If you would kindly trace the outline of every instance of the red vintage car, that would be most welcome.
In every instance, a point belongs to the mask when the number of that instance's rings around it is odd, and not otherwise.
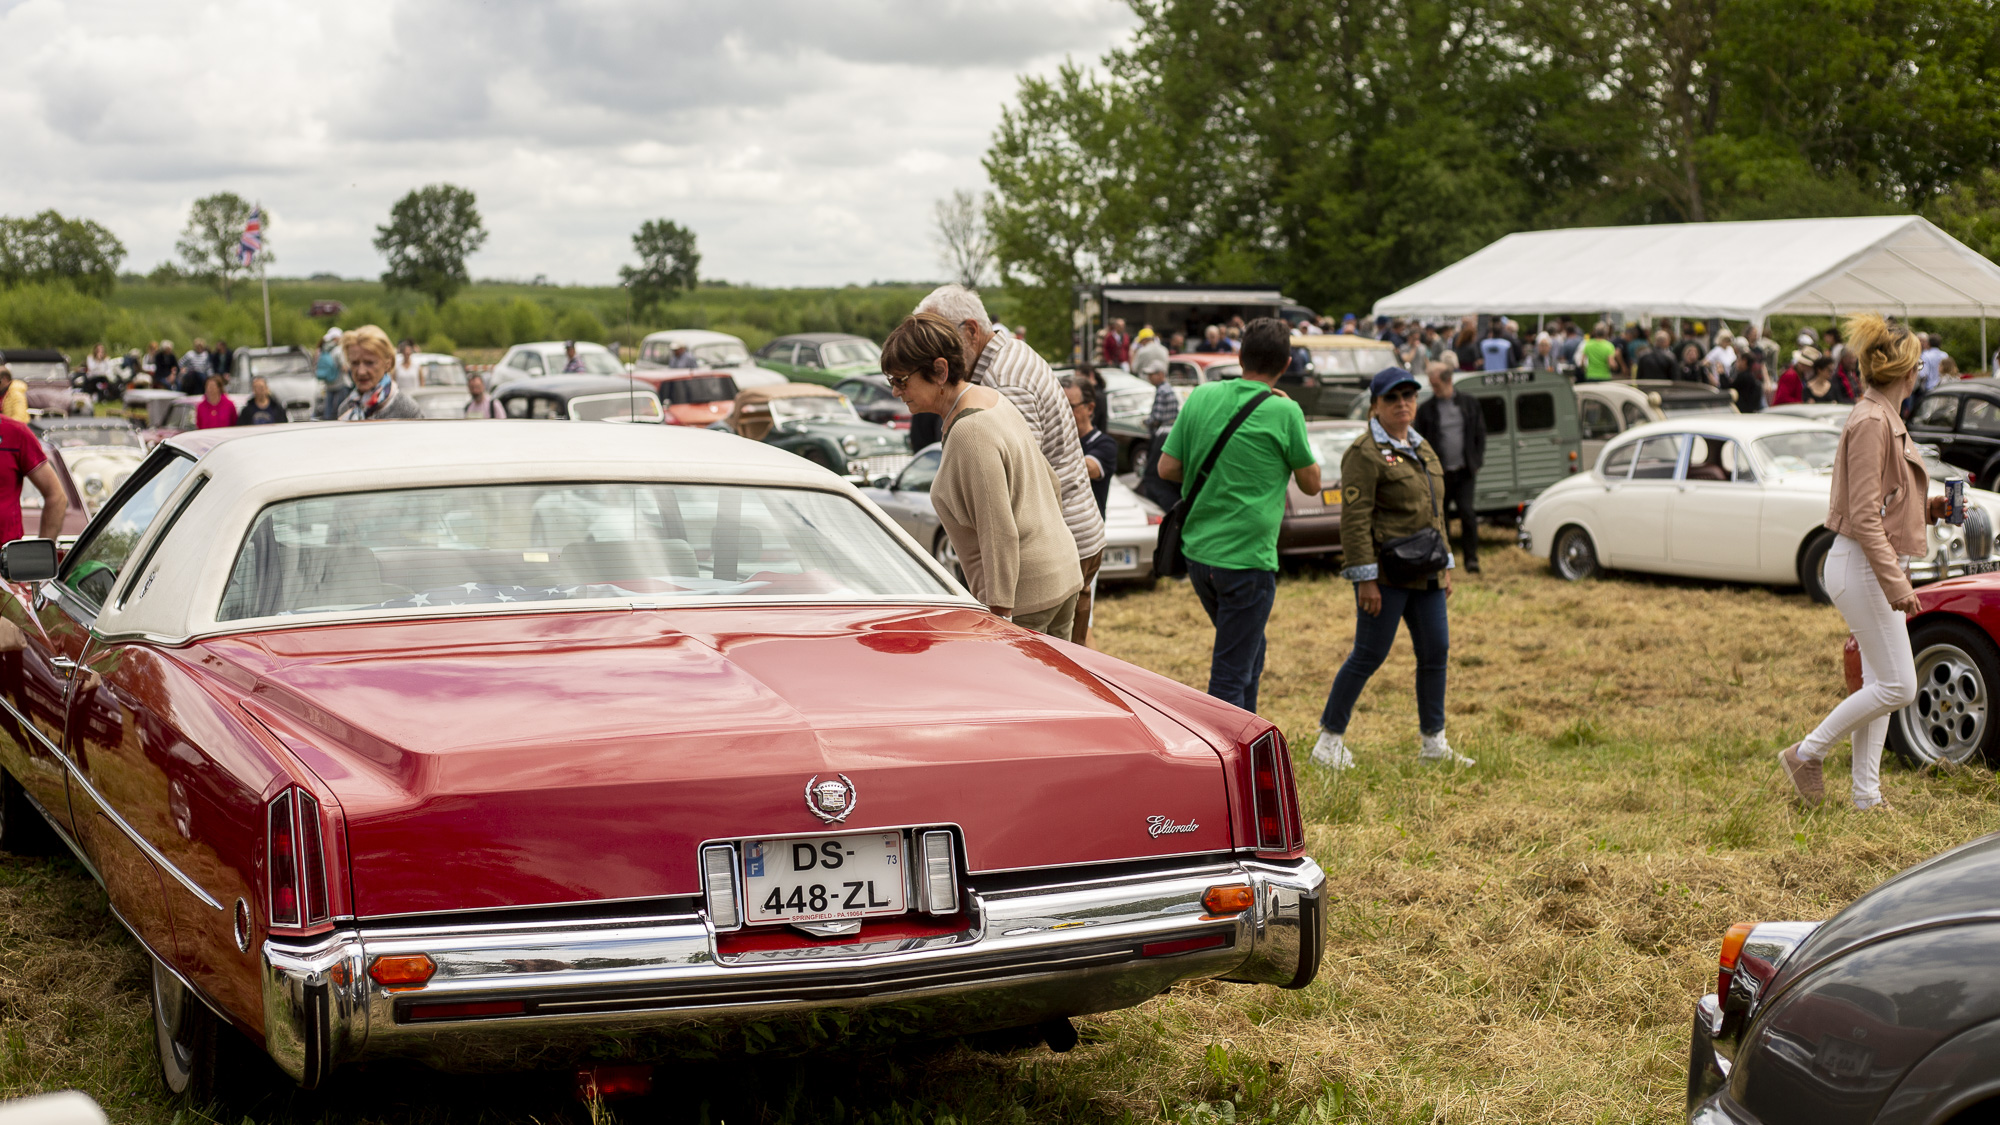
[[[848,483],[782,450],[699,429],[538,424],[414,422],[204,430],[167,439],[103,508],[57,568],[47,540],[0,547],[11,648],[0,645],[0,844],[18,852],[60,839],[99,877],[118,916],[152,955],[156,1036],[166,1085],[205,1100],[260,1048],[302,1086],[317,1086],[346,1064],[399,1056],[458,1071],[639,1063],[699,1050],[812,1050],[834,1039],[1037,1027],[1058,1047],[1075,1039],[1066,1017],[1133,1006],[1188,977],[1304,987],[1321,962],[1324,875],[1307,855],[1287,749],[1272,724],[1167,679],[993,617]]]
[[[1917,701],[1890,717],[1887,746],[1916,767],[1937,763],[1965,764],[2000,763],[2000,712],[1994,706],[1994,692],[2000,691],[2000,572],[1960,576],[1916,588],[1920,610],[1906,619],[1918,678]],[[1859,650],[1851,635],[1844,644],[1843,665],[1848,692],[1858,690],[1862,683]]]

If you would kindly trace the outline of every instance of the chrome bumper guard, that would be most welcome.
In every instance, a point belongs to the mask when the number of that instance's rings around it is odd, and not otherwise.
[[[852,1034],[953,1036],[1129,1007],[1185,979],[1210,977],[1302,988],[1317,974],[1322,948],[1324,874],[1310,858],[1288,863],[1238,861],[1132,876],[966,893],[968,929],[953,934],[728,954],[704,916],[697,914],[538,923],[354,927],[338,930],[306,946],[265,941],[261,953],[266,1046],[280,1067],[309,1089],[342,1064],[382,1057],[412,1058],[449,1071],[525,1070],[592,1061],[653,1061],[693,1049],[726,1051],[742,1041],[763,1050],[806,1049]],[[375,957],[421,952],[437,967],[421,987],[386,990],[367,976]],[[1236,916],[1207,916],[1201,900],[1207,887],[1245,881],[1255,889],[1253,908]]]
[[[1726,1092],[1739,1027],[1726,1027],[1722,1009],[1714,993],[1702,997],[1697,1004],[1692,1028],[1687,1096],[1687,1108],[1690,1125],[1749,1125],[1753,1120],[1738,1111]]]

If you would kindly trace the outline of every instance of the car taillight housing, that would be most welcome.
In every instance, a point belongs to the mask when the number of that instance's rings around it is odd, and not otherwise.
[[[304,931],[328,922],[332,916],[321,808],[317,799],[301,788],[290,787],[271,800],[267,814],[268,925],[274,930]]]
[[[1289,857],[1304,851],[1304,833],[1289,756],[1283,739],[1277,730],[1271,730],[1251,744],[1249,756],[1255,849],[1258,853]]]

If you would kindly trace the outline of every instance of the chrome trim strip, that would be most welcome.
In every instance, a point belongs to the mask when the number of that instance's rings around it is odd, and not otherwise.
[[[906,607],[914,609],[951,608],[988,612],[988,607],[969,598],[940,597],[934,599],[900,598],[872,602],[846,598],[825,599],[719,598],[670,603],[634,603],[633,599],[596,599],[586,604],[529,608],[536,603],[514,603],[452,607],[453,613],[436,613],[432,607],[372,614],[331,613],[303,620],[292,617],[253,618],[176,637],[140,632],[94,633],[101,641],[125,643],[145,643],[173,649],[213,638],[249,633],[264,634],[340,625],[461,619],[466,617],[558,613],[614,612],[629,613],[635,608],[663,612],[681,608],[822,608],[843,606],[866,609]]]
[[[103,888],[105,884],[103,877],[68,830],[63,827],[32,794],[27,792],[23,786],[22,793],[46,823],[97,883]],[[4,700],[0,700],[0,704],[4,704]]]
[[[0,697],[0,705],[54,755],[95,804],[100,812],[124,833],[153,862],[204,903],[217,911],[226,911],[225,907],[176,866],[134,828],[122,818],[77,766],[36,726],[26,718],[4,697]]]

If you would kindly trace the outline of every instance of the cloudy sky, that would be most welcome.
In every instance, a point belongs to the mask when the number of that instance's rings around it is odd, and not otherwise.
[[[128,247],[127,269],[146,270],[169,256],[192,199],[222,189],[263,201],[271,212],[275,273],[377,276],[383,267],[370,242],[393,201],[412,187],[446,180],[475,190],[491,238],[470,264],[473,275],[605,284],[631,259],[629,235],[644,218],[668,217],[697,231],[705,276],[774,285],[813,285],[940,276],[929,228],[932,203],[953,189],[985,186],[979,159],[1021,73],[1050,73],[1066,55],[1087,62],[1129,34],[1133,17],[1117,0],[354,0],[314,4],[283,0],[0,0],[0,36],[9,60],[0,70],[0,215],[54,209],[104,222]]]

